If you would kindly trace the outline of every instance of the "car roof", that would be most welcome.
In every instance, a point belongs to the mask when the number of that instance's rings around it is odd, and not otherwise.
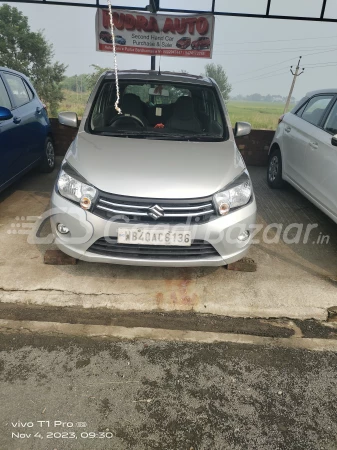
[[[199,85],[203,85],[212,86],[213,82],[211,78],[195,75],[185,73],[167,72],[162,72],[147,70],[149,71],[141,70],[125,70],[123,71],[119,71],[118,75],[120,79],[132,80],[157,81],[162,83],[166,81],[169,82],[176,82],[192,84]],[[115,79],[115,74],[113,70],[108,71],[103,75],[105,79]]]
[[[24,78],[28,81],[30,80],[24,75],[24,74],[14,70],[6,67],[1,67],[0,65],[0,71],[4,71],[18,75]]]
[[[302,108],[302,107],[310,98],[316,96],[314,95],[327,94],[337,94],[337,88],[333,88],[329,89],[324,89],[312,91],[308,92],[295,106],[290,112],[294,114],[300,109]]]
[[[318,94],[337,94],[337,88],[333,88],[329,89],[324,89],[312,91],[307,93],[306,96],[307,97],[311,97]]]

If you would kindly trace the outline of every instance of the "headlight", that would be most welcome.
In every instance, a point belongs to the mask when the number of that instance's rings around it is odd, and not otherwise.
[[[226,215],[233,209],[246,205],[250,200],[253,192],[250,178],[247,172],[244,172],[236,179],[223,191],[215,194],[214,198],[214,202],[220,215]]]
[[[88,210],[90,209],[91,205],[97,194],[97,190],[93,187],[84,183],[79,181],[71,176],[61,169],[61,171],[57,182],[57,186],[60,194],[64,197],[79,204],[83,209]]]

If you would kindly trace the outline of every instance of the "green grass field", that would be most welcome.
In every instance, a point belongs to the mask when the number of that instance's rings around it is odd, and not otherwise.
[[[249,102],[236,102],[232,101],[227,104],[227,106],[233,127],[237,121],[245,121],[251,123],[253,129],[270,129],[275,130],[277,127],[279,117],[283,114],[284,104],[278,103]]]
[[[81,93],[77,93],[70,90],[63,90],[64,99],[60,105],[57,112],[66,111],[76,112],[81,119],[85,108],[85,106],[91,92]]]
[[[250,123],[254,129],[276,129],[278,123],[278,119],[283,113],[284,105],[279,103],[247,102],[237,102],[231,101],[227,105],[233,127],[237,121],[245,121]],[[72,111],[77,113],[80,118],[82,117],[89,94],[89,92],[78,94],[72,91],[64,90],[64,96],[65,98],[59,107],[58,111]]]

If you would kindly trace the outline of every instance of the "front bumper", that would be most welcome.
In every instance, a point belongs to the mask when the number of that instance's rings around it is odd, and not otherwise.
[[[180,258],[158,259],[152,259],[121,257],[115,257],[93,253],[88,250],[98,240],[104,237],[117,237],[117,228],[134,228],[135,224],[121,223],[106,220],[80,208],[64,198],[54,191],[52,195],[51,204],[52,211],[51,220],[52,231],[55,237],[55,243],[61,251],[77,259],[90,262],[145,266],[184,267],[207,266],[223,266],[239,260],[247,254],[250,246],[250,239],[241,243],[237,238],[243,231],[252,229],[256,222],[256,203],[255,198],[246,206],[224,217],[220,217],[207,223],[196,225],[179,225],[179,230],[190,230],[194,240],[201,240],[211,243],[219,255],[205,258],[200,257],[184,259]],[[57,226],[60,222],[71,230],[68,235],[61,235],[57,230]],[[163,227],[163,223],[145,227],[147,228]],[[168,225],[164,228],[174,228],[178,225]],[[137,228],[145,226],[144,224],[138,224]]]

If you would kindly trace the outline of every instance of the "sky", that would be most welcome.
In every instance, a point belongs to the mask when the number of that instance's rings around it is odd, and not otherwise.
[[[337,24],[304,21],[229,17],[217,16],[215,24],[215,41],[212,60],[161,57],[161,69],[176,71],[185,70],[191,73],[202,74],[206,63],[212,62],[222,65],[226,71],[233,90],[231,95],[247,95],[255,93],[287,96],[292,80],[290,65],[296,66],[299,56],[303,56],[301,66],[305,67],[305,73],[298,78],[294,93],[298,100],[311,90],[336,87],[337,63]],[[90,64],[96,64],[106,67],[113,67],[113,58],[111,54],[96,51],[95,33],[95,8],[87,8],[44,5],[38,4],[9,3],[22,11],[28,18],[32,31],[43,30],[46,39],[54,45],[55,59],[68,65],[66,75],[72,75],[91,72]],[[286,15],[298,15],[312,17],[319,16],[322,0],[272,0],[271,14]],[[265,13],[267,0],[217,0],[216,6],[219,11],[257,13]],[[120,69],[150,69],[150,56],[118,55],[118,64]],[[191,9],[210,10],[212,0],[161,0],[162,7],[179,8]],[[142,7],[149,2],[145,0],[112,0],[113,5]],[[337,0],[327,0],[326,17],[337,19]],[[71,0],[91,4],[93,0]]]

